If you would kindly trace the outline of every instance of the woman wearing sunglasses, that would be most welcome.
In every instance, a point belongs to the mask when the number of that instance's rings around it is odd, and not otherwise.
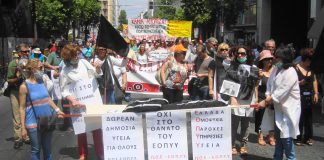
[[[258,80],[258,73],[259,69],[252,65],[253,61],[253,57],[250,51],[247,47],[243,46],[237,46],[233,51],[234,55],[233,60],[228,68],[227,73],[225,80],[233,82],[239,84],[241,88],[235,88],[238,92],[237,96],[230,95],[229,103],[231,106],[248,105],[256,103],[255,92]],[[235,146],[235,140],[240,137],[239,141],[241,143],[240,147],[240,151],[241,155],[245,155],[248,153],[247,146],[248,137],[249,135],[248,128],[250,124],[251,117],[253,117],[253,108],[242,108],[238,107],[233,109],[232,110],[232,153],[233,155],[237,154],[237,150]],[[240,122],[241,129],[241,136],[237,136],[237,130]]]

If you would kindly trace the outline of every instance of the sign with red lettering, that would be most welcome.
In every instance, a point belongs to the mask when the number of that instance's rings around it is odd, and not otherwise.
[[[142,40],[143,39],[152,40],[161,39],[165,40],[167,37],[167,23],[168,21],[164,19],[129,19],[128,22],[128,36],[129,38]]]

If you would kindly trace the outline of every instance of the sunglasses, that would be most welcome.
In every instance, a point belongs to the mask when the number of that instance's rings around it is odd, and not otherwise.
[[[222,49],[219,50],[221,51],[228,51],[228,49],[226,49],[222,48]]]
[[[19,52],[25,53],[29,53],[31,51],[27,50],[25,51],[21,51]]]
[[[240,55],[245,56],[246,54],[246,52],[238,52],[237,55]]]

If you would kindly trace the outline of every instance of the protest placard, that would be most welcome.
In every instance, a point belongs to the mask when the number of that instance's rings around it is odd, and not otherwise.
[[[232,159],[231,148],[231,107],[214,107],[209,108],[190,110],[176,110],[141,113],[121,113],[109,114],[102,116],[102,124],[104,143],[105,157],[110,157],[104,159],[122,159],[129,158],[138,159],[161,160],[177,159],[178,160],[185,159],[204,160],[217,159],[228,160]],[[143,121],[142,117],[147,117]]]
[[[55,78],[54,75],[55,70],[54,72],[52,69],[51,74],[51,79],[53,83],[52,98],[54,100],[59,100],[62,98],[59,82],[59,78]]]
[[[69,91],[75,98],[78,101],[82,104],[89,105],[102,105],[102,100],[99,91],[98,85],[96,79],[92,78],[90,79],[82,79],[73,84],[72,83],[69,87]],[[85,133],[85,132],[93,130],[99,128],[93,128],[91,127],[87,129],[86,125],[85,124],[84,116],[80,116],[82,117],[72,117],[72,121],[74,129],[75,134]],[[86,108],[76,108],[72,107],[71,110],[71,114],[78,114],[85,115],[86,113]]]
[[[117,113],[115,114],[106,114],[102,116],[103,143],[104,145],[104,159],[119,160],[119,159],[124,160],[122,159],[129,160],[127,159],[138,160],[144,160],[144,146],[143,135],[142,118],[142,114],[130,113]]]
[[[150,62],[165,61],[167,57],[168,58],[170,56],[170,52],[166,49],[162,48],[158,48],[160,49],[152,50],[148,53],[149,57],[148,59]]]
[[[213,159],[232,160],[231,145],[231,107],[219,107],[215,108],[200,110],[195,110],[191,112],[192,149],[193,159],[196,160],[208,160]]]
[[[188,148],[187,137],[186,116],[186,112],[176,111],[178,112],[170,111],[163,111],[159,112],[152,112],[146,114],[146,121],[148,157],[150,159],[173,159],[182,160],[180,159],[187,160],[188,158]]]

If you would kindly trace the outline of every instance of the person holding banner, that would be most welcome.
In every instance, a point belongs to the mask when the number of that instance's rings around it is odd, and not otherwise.
[[[25,82],[20,86],[19,91],[19,109],[22,128],[21,129],[21,133],[23,138],[27,138],[27,132],[31,141],[31,160],[40,160],[40,153],[41,147],[43,150],[44,159],[48,160],[52,160],[51,147],[51,142],[52,138],[53,130],[46,130],[42,131],[38,129],[38,122],[40,117],[50,117],[55,115],[54,110],[59,118],[63,118],[64,113],[56,106],[52,100],[46,87],[45,87],[42,74],[39,74],[39,70],[41,66],[41,62],[37,59],[28,60],[26,67],[26,78]]]
[[[71,88],[71,87],[80,85],[84,87],[83,82],[88,82],[92,84],[97,83],[93,78],[97,78],[102,75],[102,71],[98,62],[94,63],[94,67],[86,60],[80,59],[79,54],[81,53],[81,49],[77,46],[73,45],[65,45],[61,52],[61,56],[64,63],[60,76],[60,82],[62,97],[68,100],[72,107],[76,108],[80,110],[88,104],[96,104],[100,105],[103,103],[99,97],[100,102],[95,98],[99,98],[92,96],[100,95],[99,90],[97,95],[96,91],[98,90],[94,90],[90,89],[95,93],[86,93],[91,94],[90,98],[93,97],[90,101],[86,99],[77,98],[78,95],[82,95],[82,89],[86,89],[82,87]],[[96,153],[99,158],[103,159],[103,154],[102,133],[100,129],[92,131],[94,141],[94,145]],[[86,159],[87,155],[87,136],[84,130],[82,134],[81,130],[79,134],[77,135],[79,151],[80,159]],[[77,134],[75,127],[74,130]],[[84,105],[81,101],[83,101]],[[92,100],[95,99],[96,101]]]
[[[184,62],[184,60],[186,52],[182,50],[175,50],[174,55],[175,56],[171,58],[165,63],[164,63],[161,69],[162,89],[163,94],[163,98],[167,99],[170,103],[181,102],[183,99],[183,89],[184,83],[188,77],[190,72],[188,67]],[[168,75],[167,73],[166,75],[167,71],[168,69]]]
[[[293,51],[288,48],[280,48],[275,51],[276,58],[276,62],[275,67],[272,72],[267,83],[266,98],[266,104],[273,104],[275,112],[275,133],[276,143],[275,147],[274,160],[283,160],[283,154],[285,153],[287,160],[296,160],[294,145],[294,141],[300,133],[299,128],[299,123],[301,111],[301,101],[299,83],[298,79],[298,75],[296,71],[293,66]]]
[[[240,122],[241,130],[241,135],[239,140],[241,144],[240,147],[240,154],[245,156],[248,152],[247,145],[249,133],[248,129],[250,124],[250,121],[253,116],[254,108],[240,108],[239,105],[249,105],[257,103],[257,98],[255,92],[259,79],[258,74],[259,70],[256,66],[252,66],[253,61],[253,57],[250,51],[244,46],[237,46],[234,51],[234,59],[231,63],[227,71],[227,74],[224,81],[222,88],[226,85],[225,80],[237,85],[240,87],[231,88],[232,90],[234,89],[236,94],[229,94],[221,91],[221,93],[226,94],[230,96],[229,103],[232,106],[236,106],[236,108],[232,109],[232,154],[235,155],[237,154],[237,150],[235,146],[235,141],[238,137],[237,134],[237,130]]]

